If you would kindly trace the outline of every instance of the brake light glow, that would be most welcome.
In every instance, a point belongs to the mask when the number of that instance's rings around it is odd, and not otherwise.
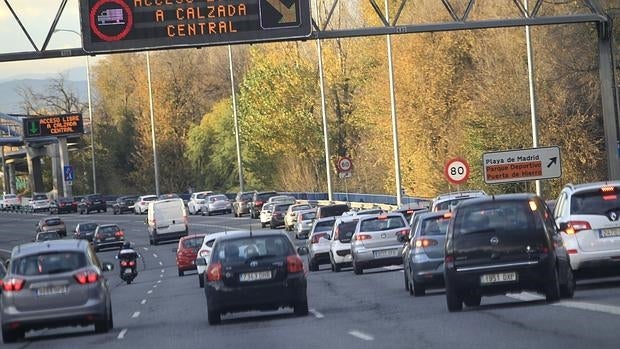
[[[212,264],[208,267],[207,272],[207,280],[210,281],[221,281],[222,279],[222,267],[221,263],[217,262],[217,263]]]
[[[452,214],[451,212],[448,212],[444,213],[443,217],[444,219],[448,219],[452,218]]]
[[[407,236],[409,234],[409,230],[405,229],[406,230],[397,231],[395,235],[398,237],[399,236]]]
[[[127,261],[123,260],[120,262],[120,264],[122,267],[126,267],[128,265]]]
[[[115,237],[122,237],[124,236],[124,232],[122,231],[118,231],[115,233]]]
[[[376,218],[379,220],[384,220],[388,219],[388,216],[386,215],[380,215]]]
[[[578,253],[577,249],[568,249],[567,252],[569,254],[576,254]]]
[[[372,236],[367,234],[358,234],[354,235],[354,240],[361,241],[368,240],[372,239]]]
[[[133,266],[131,267],[135,266],[136,262],[134,261],[129,261],[129,266]]]
[[[615,191],[615,187],[613,186],[602,186],[600,190],[605,193],[613,192]]]
[[[25,282],[25,280],[18,278],[11,278],[9,279],[4,281],[2,285],[3,290],[8,292],[12,291],[13,292],[21,291],[23,289]]]
[[[313,235],[311,240],[311,244],[315,244],[319,242],[319,240],[323,237],[327,237],[327,233],[318,233],[320,234],[315,234]]]
[[[287,271],[290,273],[296,273],[303,272],[304,270],[303,266],[303,262],[299,256],[295,255],[290,255],[288,256],[287,257]]]
[[[84,271],[78,273],[74,276],[78,283],[83,285],[86,284],[91,283],[95,283],[99,279],[99,275],[97,272],[93,271]]]
[[[205,258],[209,257],[210,253],[210,251],[208,250],[203,250],[199,252],[200,256],[200,257]]]
[[[535,201],[531,200],[530,199],[529,204],[531,211],[536,211],[537,209],[537,205]]]
[[[591,225],[586,221],[570,221],[569,220],[567,229],[565,230],[566,234],[572,235],[577,233],[580,231],[585,230],[589,230],[591,229]]]
[[[424,248],[438,245],[438,243],[436,240],[430,239],[417,239],[415,242],[416,249],[417,248]]]
[[[604,186],[600,189],[603,194],[602,198],[604,199],[602,200],[608,201],[617,200],[617,196],[615,192],[615,187],[613,186]]]

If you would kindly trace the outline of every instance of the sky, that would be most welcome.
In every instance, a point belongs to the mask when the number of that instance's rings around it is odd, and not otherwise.
[[[61,3],[61,0],[9,0],[9,2],[36,44],[40,48],[43,44]],[[71,58],[45,59],[40,60],[11,62],[0,62],[0,81],[9,80],[14,78],[55,76],[64,71],[78,67],[85,67],[86,61],[85,57],[75,57]],[[33,51],[34,49],[14,18],[6,4],[2,1],[0,5],[0,54]],[[79,7],[78,0],[69,0],[56,27],[58,29],[65,29],[80,32],[79,17]],[[74,33],[66,32],[56,32],[52,36],[47,49],[56,49],[81,47],[81,38]]]

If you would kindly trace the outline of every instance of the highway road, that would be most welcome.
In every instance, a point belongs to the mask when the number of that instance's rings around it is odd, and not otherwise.
[[[551,348],[620,348],[620,278],[595,279],[579,281],[575,298],[548,306],[540,295],[528,293],[483,299],[481,308],[466,309],[461,313],[448,313],[443,290],[431,291],[428,296],[417,298],[411,297],[404,289],[402,268],[391,267],[369,270],[357,277],[348,269],[336,274],[325,267],[308,275],[308,298],[311,311],[307,317],[296,317],[288,310],[273,312],[255,312],[225,315],[220,326],[207,325],[206,300],[195,274],[178,277],[173,249],[177,242],[149,247],[143,217],[130,214],[118,216],[109,213],[82,216],[76,214],[62,215],[70,230],[79,222],[89,220],[101,223],[119,223],[145,259],[137,278],[131,286],[121,282],[117,269],[107,275],[111,285],[115,328],[107,334],[95,335],[92,327],[55,329],[26,333],[26,341],[8,345],[2,344],[2,348],[142,348],[284,348]],[[0,213],[0,250],[33,240],[35,224],[43,215]],[[228,229],[260,229],[258,221],[226,215],[212,217],[190,216],[190,233],[213,232]],[[102,261],[114,262],[115,251],[98,253]]]

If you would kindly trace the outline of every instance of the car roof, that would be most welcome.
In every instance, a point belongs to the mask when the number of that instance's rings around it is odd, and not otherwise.
[[[207,240],[211,240],[211,238],[215,238],[216,239],[220,236],[222,236],[231,233],[240,232],[242,231],[221,231],[223,232],[218,232],[206,234],[204,238],[203,243],[207,241]]]
[[[46,217],[41,219],[41,221],[55,220],[59,220],[62,221],[62,219],[60,217],[56,216],[52,216],[50,217]]]
[[[536,194],[528,193],[516,193],[514,194],[503,194],[499,195],[487,196],[466,200],[461,203],[457,207],[457,211],[465,207],[476,205],[481,203],[492,202],[492,201],[499,202],[518,201],[523,200],[521,201],[529,200],[537,198]]]
[[[183,237],[182,236],[180,240],[182,241],[184,240],[196,238],[205,238],[203,237],[207,235],[206,233],[200,233],[196,234],[191,234]]]
[[[449,200],[457,198],[465,198],[470,197],[485,196],[487,195],[484,191],[480,190],[471,190],[467,191],[462,191],[439,194],[434,200],[435,202]]]
[[[233,240],[241,238],[259,237],[280,236],[288,237],[286,234],[280,231],[273,231],[275,232],[269,231],[235,231],[231,232],[227,232],[227,233],[217,237],[217,241],[224,241]]]
[[[428,211],[420,214],[419,219],[422,220],[430,218],[442,217],[445,214],[451,212],[448,210],[443,210],[439,211]]]
[[[119,225],[118,224],[114,224],[110,223],[111,224],[102,224],[98,225],[99,228],[112,227],[119,227]]]
[[[88,242],[80,239],[70,239],[66,240],[53,240],[42,242],[36,242],[19,245],[13,248],[11,258],[18,258],[27,255],[37,254],[43,252],[52,251],[84,251],[88,246]]]
[[[578,184],[574,184],[568,183],[570,184],[565,185],[565,188],[568,188],[573,190],[574,191],[597,189],[604,186],[620,186],[620,181],[601,181],[599,182],[584,183]]]

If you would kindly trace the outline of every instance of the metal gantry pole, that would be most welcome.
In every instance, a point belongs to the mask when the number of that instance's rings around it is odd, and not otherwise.
[[[394,72],[392,50],[391,35],[386,35],[387,45],[388,65],[389,73],[390,93],[391,113],[391,117],[393,141],[394,164],[395,168],[396,195],[397,201],[397,205],[400,206],[402,202],[402,197],[401,174],[400,164],[397,119],[395,95],[395,91]],[[389,22],[389,7],[388,0],[385,0],[385,16],[387,21]]]
[[[147,76],[148,84],[149,103],[150,113],[152,144],[154,165],[155,184],[156,196],[160,196],[159,175],[156,144],[155,131],[154,109],[153,102],[152,85],[151,81],[151,77],[150,56],[149,51],[146,51]]]
[[[330,156],[329,145],[328,130],[326,106],[324,83],[324,75],[322,53],[322,48],[320,40],[318,37],[316,41],[317,47],[319,78],[319,83],[321,99],[321,108],[323,129],[325,160],[328,195],[328,200],[333,201],[333,194],[331,173]],[[319,8],[319,1],[316,0],[315,12],[317,24],[320,25]]]
[[[531,117],[532,139],[533,148],[538,148],[538,138],[537,115],[537,108],[535,84],[535,71],[532,45],[531,40],[530,26],[525,25],[526,44],[527,54],[528,76],[530,103]],[[542,195],[541,181],[536,179],[535,186],[536,194],[540,196]],[[528,6],[528,0],[524,0],[524,7],[527,14]]]
[[[244,192],[244,186],[243,169],[241,153],[240,144],[240,140],[238,118],[236,100],[236,96],[234,74],[232,56],[232,52],[231,45],[228,45],[228,54],[230,73],[231,88],[232,98],[232,104],[235,133],[236,148],[237,156],[238,168],[239,184],[240,192]]]
[[[93,194],[97,194],[96,171],[95,158],[95,154],[94,131],[94,126],[92,110],[92,97],[91,93],[90,72],[90,60],[88,54],[86,57],[87,83],[87,89],[88,107],[90,126],[91,155],[92,171],[92,182]]]

